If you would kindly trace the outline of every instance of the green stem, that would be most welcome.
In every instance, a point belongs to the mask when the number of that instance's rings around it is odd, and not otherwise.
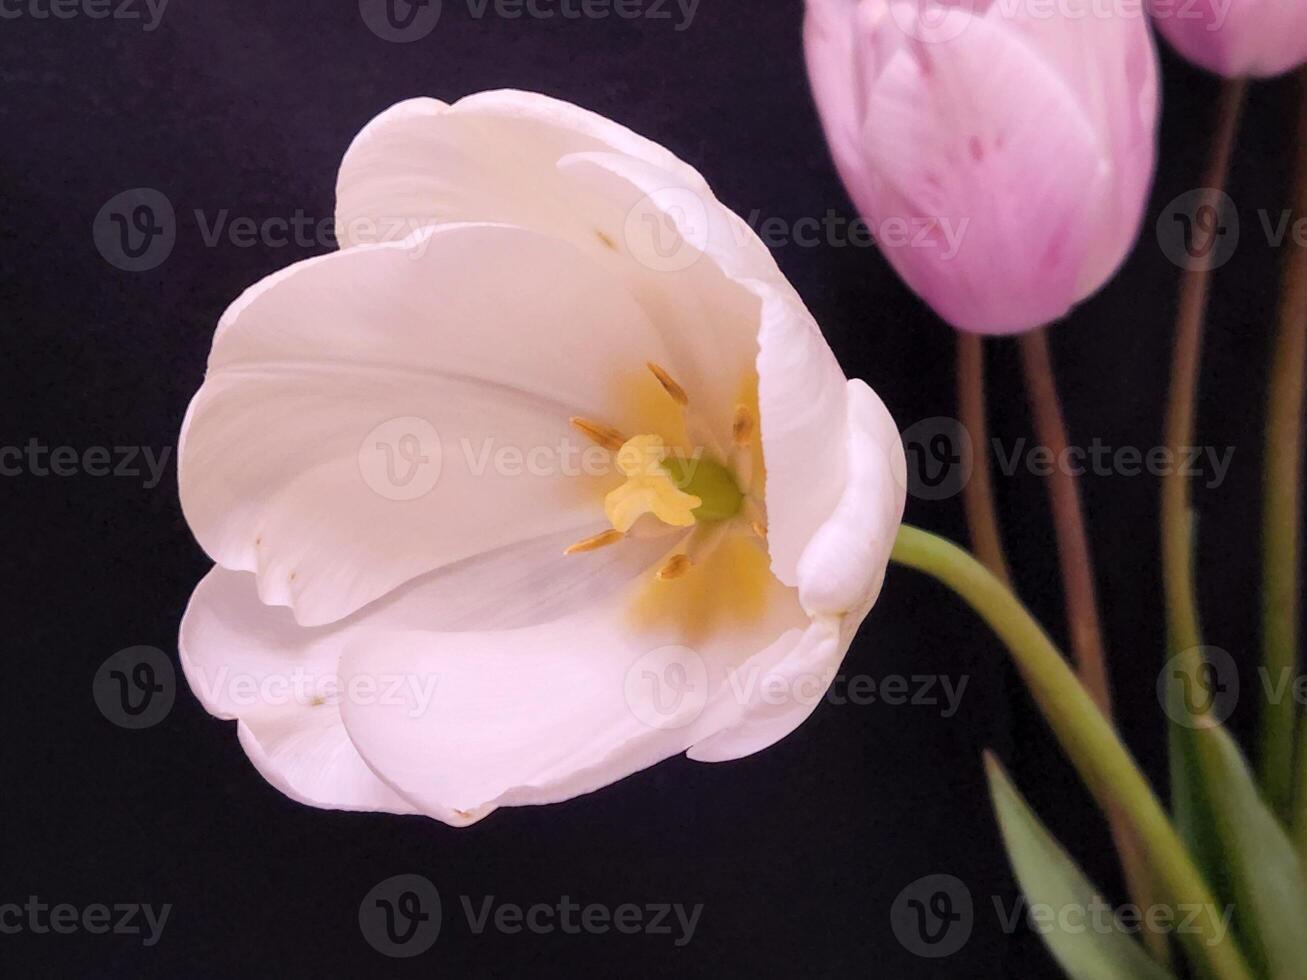
[[[1148,855],[1156,876],[1173,902],[1214,909],[1219,906],[1148,783],[1113,728],[1041,627],[1013,594],[977,560],[957,546],[923,530],[906,525],[901,528],[893,552],[894,561],[935,577],[967,602],[1007,645],[1033,696],[1086,785],[1104,810],[1119,809],[1130,821]],[[1252,980],[1252,975],[1232,936],[1220,936],[1208,921],[1184,936],[1192,955],[1217,980]]]
[[[1263,580],[1263,664],[1266,671],[1266,689],[1289,691],[1296,677],[1298,661],[1301,473],[1303,446],[1304,375],[1307,371],[1307,249],[1289,234],[1278,323],[1269,383],[1264,471]],[[1268,798],[1276,812],[1288,820],[1293,809],[1295,732],[1298,718],[1294,699],[1286,695],[1276,701],[1267,700],[1262,718],[1261,777]],[[1290,223],[1307,217],[1307,75],[1306,71],[1298,123],[1298,155]],[[1307,834],[1307,826],[1299,825],[1299,834]]]

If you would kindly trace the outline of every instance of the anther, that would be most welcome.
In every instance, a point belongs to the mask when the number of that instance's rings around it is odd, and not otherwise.
[[[625,535],[614,529],[610,529],[570,545],[565,549],[564,554],[569,555],[591,552],[616,543],[624,539]]]
[[[597,444],[614,452],[618,451],[626,441],[625,437],[614,427],[582,417],[571,417],[570,424]]]
[[[683,388],[672,378],[668,372],[656,363],[648,362],[647,367],[674,401],[682,407],[687,406],[689,401],[688,396]]]
[[[732,434],[733,440],[737,446],[744,447],[749,446],[752,442],[756,429],[754,415],[746,405],[738,405],[735,410],[732,427]]]
[[[662,581],[670,581],[681,577],[689,571],[693,564],[692,560],[685,554],[675,554],[658,570],[656,577]]]

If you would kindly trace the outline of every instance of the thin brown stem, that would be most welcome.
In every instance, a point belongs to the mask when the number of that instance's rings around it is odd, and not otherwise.
[[[1105,714],[1111,717],[1111,699],[1091,555],[1078,482],[1069,465],[1069,440],[1054,375],[1046,328],[1023,335],[1019,345],[1038,437],[1042,446],[1050,452],[1054,461],[1048,481],[1048,489],[1056,533],[1071,647],[1081,680]]]
[[[1171,467],[1163,479],[1162,509],[1163,575],[1167,593],[1168,627],[1173,653],[1198,658],[1201,639],[1194,579],[1190,484],[1182,467]],[[1201,362],[1202,332],[1207,310],[1211,268],[1209,262],[1199,262],[1189,268],[1182,279],[1172,369],[1172,384],[1166,424],[1166,443],[1176,458],[1194,442],[1198,380]],[[1207,198],[1203,205],[1216,213],[1227,180],[1247,85],[1245,80],[1228,80],[1223,84],[1212,156],[1203,182]],[[1213,253],[1219,222],[1199,224],[1193,254],[1207,256]]]
[[[957,335],[957,375],[959,420],[970,437],[972,449],[971,473],[963,488],[963,500],[973,551],[982,563],[1005,585],[1011,584],[1004,553],[997,515],[990,461],[985,390],[985,375],[983,341],[979,335],[959,331]]]
[[[1263,664],[1275,684],[1285,677],[1291,683],[1299,668],[1299,631],[1302,527],[1301,522],[1303,447],[1304,377],[1307,373],[1307,243],[1288,237],[1278,321],[1269,385],[1264,482]],[[1278,703],[1266,702],[1262,722],[1262,773],[1264,786],[1273,805],[1294,823],[1300,845],[1307,849],[1307,785],[1294,767],[1307,761],[1307,757],[1295,759],[1298,712],[1293,698],[1284,698]],[[1307,68],[1300,73],[1301,91],[1297,130],[1297,156],[1290,216],[1291,223],[1307,219]]]

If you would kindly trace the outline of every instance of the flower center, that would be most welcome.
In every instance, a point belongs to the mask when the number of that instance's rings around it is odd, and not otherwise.
[[[604,512],[612,528],[568,547],[566,554],[584,553],[619,542],[629,535],[646,537],[686,530],[681,543],[657,572],[657,579],[664,581],[680,578],[731,536],[742,535],[762,543],[767,532],[760,487],[754,488],[757,425],[754,410],[749,404],[738,404],[732,424],[730,452],[722,452],[711,433],[690,410],[687,392],[660,365],[647,365],[667,396],[680,408],[685,427],[696,447],[691,451],[669,449],[660,435],[651,433],[625,438],[615,427],[588,419],[572,418],[574,427],[615,454],[616,465],[625,480],[604,498]]]

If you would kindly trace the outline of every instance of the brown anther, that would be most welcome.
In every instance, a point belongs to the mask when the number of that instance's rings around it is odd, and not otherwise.
[[[565,549],[564,554],[569,555],[591,552],[616,543],[624,539],[625,535],[614,529],[610,529],[573,544]]]
[[[581,417],[572,417],[570,421],[571,425],[598,445],[615,452],[619,450],[626,441],[620,431],[613,427],[605,424]]]
[[[745,405],[738,405],[735,411],[732,426],[732,435],[734,443],[738,446],[745,447],[752,443],[756,429],[754,416],[751,410]]]
[[[648,361],[647,367],[674,401],[682,407],[687,406],[689,401],[688,396],[683,388],[660,365]]]
[[[659,570],[656,574],[657,579],[661,581],[670,581],[681,577],[688,572],[694,564],[687,554],[676,554],[669,559]]]

